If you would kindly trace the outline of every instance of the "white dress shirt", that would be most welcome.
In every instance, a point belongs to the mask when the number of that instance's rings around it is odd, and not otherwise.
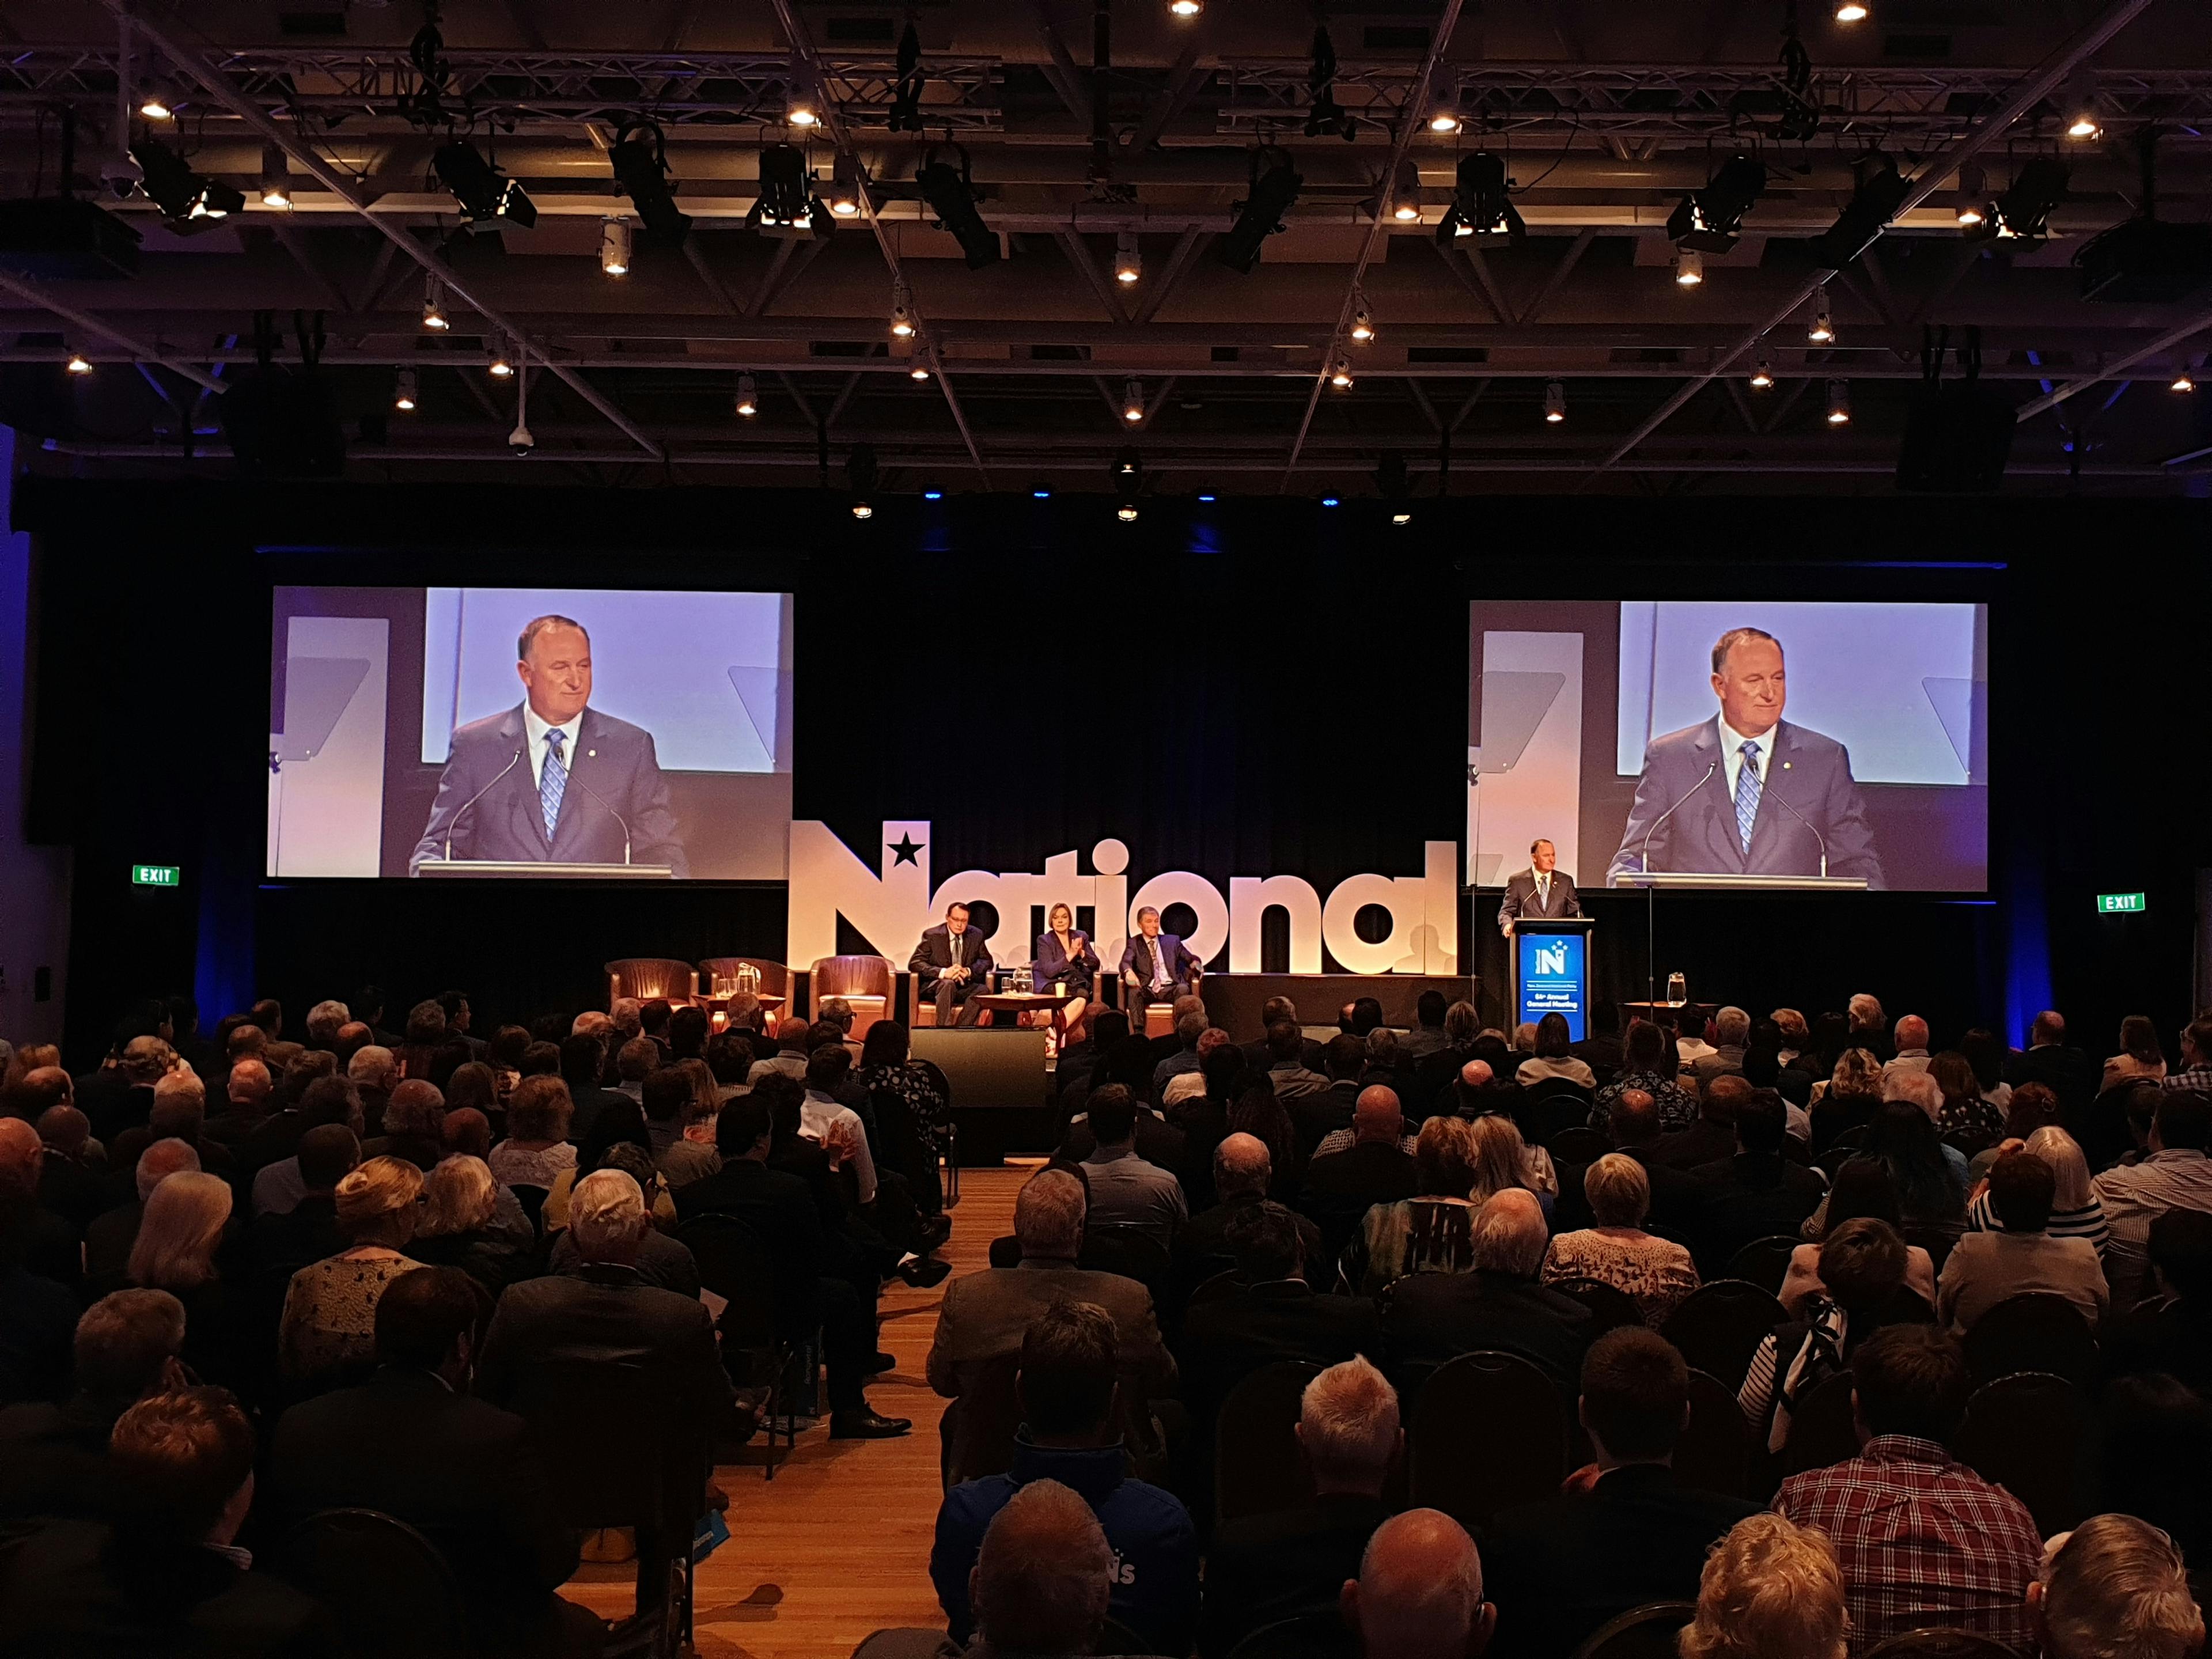
[[[1741,744],[1747,741],[1755,742],[1759,745],[1756,758],[1759,781],[1763,792],[1768,775],[1776,739],[1776,728],[1771,727],[1759,738],[1752,738],[1733,730],[1724,717],[1717,717],[1725,774],[1724,779],[1730,800],[1735,799],[1742,761]]]
[[[528,755],[534,786],[542,785],[544,759],[547,750],[547,733],[556,729],[563,732],[562,763],[565,768],[573,772],[577,758],[577,741],[581,717],[580,714],[556,727],[543,720],[526,701],[524,714]]]

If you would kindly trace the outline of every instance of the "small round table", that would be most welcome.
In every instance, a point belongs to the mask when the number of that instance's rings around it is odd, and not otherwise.
[[[737,994],[724,996],[702,994],[696,999],[696,1005],[709,1012],[711,1029],[719,1031],[726,1028],[730,1009]],[[787,999],[781,995],[756,994],[756,1001],[764,1014],[771,1014],[784,1005]]]
[[[1049,1011],[1053,1036],[1052,1050],[1054,1055],[1065,1040],[1066,1026],[1063,1012],[1065,1007],[1076,1000],[1075,994],[1043,992],[974,993],[968,1000],[968,1006],[981,1009],[1019,1014]]]

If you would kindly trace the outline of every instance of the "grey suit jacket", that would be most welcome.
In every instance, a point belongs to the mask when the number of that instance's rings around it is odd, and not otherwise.
[[[1082,1301],[1103,1306],[1114,1317],[1117,1336],[1117,1364],[1127,1397],[1137,1401],[1172,1395],[1176,1364],[1163,1344],[1150,1291],[1134,1279],[1066,1264],[1027,1263],[1011,1268],[992,1268],[951,1280],[946,1285],[926,1371],[930,1385],[941,1396],[958,1398],[986,1362],[1019,1351],[1028,1325],[1055,1301]]]
[[[1548,885],[1548,902],[1540,902],[1536,876],[1532,867],[1512,875],[1507,882],[1498,915],[1499,924],[1523,916],[1550,918],[1572,918],[1583,915],[1575,884],[1563,871],[1553,870]]]
[[[629,823],[630,861],[642,865],[668,864],[677,879],[689,877],[688,862],[652,737],[641,727],[586,708],[568,761],[569,775],[552,836],[545,834],[538,792],[527,755],[522,704],[456,729],[424,834],[410,858],[409,874],[416,875],[424,860],[443,859],[449,833],[453,860],[623,864],[625,842],[622,820]]]
[[[1652,872],[1816,876],[1820,872],[1820,842],[1826,842],[1829,876],[1864,878],[1874,889],[1884,886],[1882,869],[1845,748],[1835,740],[1787,721],[1778,722],[1770,736],[1774,744],[1747,852],[1740,840],[1716,718],[1655,738],[1648,748],[1620,849],[1608,866],[1608,877]]]

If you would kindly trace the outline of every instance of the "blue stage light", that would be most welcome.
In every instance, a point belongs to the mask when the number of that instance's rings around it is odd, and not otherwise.
[[[1196,499],[1202,503],[1212,503],[1215,501],[1217,496],[1212,492],[1203,492],[1199,494]]]
[[[1340,503],[1339,498],[1334,495],[1324,495],[1321,500],[1321,505],[1326,507],[1336,507]]]
[[[923,493],[924,499],[932,501],[941,500],[944,493],[939,489],[926,489]]]
[[[1049,499],[1052,492],[1048,488],[1039,487],[1032,489],[1031,493],[1034,499],[1041,501]]]

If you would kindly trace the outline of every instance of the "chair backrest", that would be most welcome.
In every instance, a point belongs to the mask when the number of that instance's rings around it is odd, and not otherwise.
[[[1661,1333],[1681,1352],[1687,1364],[1724,1381],[1743,1378],[1762,1340],[1785,1320],[1786,1315],[1774,1293],[1754,1284],[1734,1279],[1719,1279],[1706,1284],[1686,1297],[1668,1319]]]
[[[308,1517],[292,1530],[284,1543],[292,1576],[331,1611],[330,1631],[339,1654],[366,1659],[434,1659],[472,1650],[461,1594],[449,1563],[430,1540],[411,1526],[378,1510],[349,1508],[325,1510]]]
[[[1846,1370],[1824,1378],[1800,1400],[1792,1413],[1782,1457],[1782,1474],[1785,1477],[1811,1469],[1826,1468],[1856,1456],[1860,1449],[1856,1433],[1852,1378]]]
[[[1186,1306],[1193,1306],[1233,1295],[1243,1283],[1232,1266],[1218,1269],[1201,1280],[1193,1290],[1187,1299]]]
[[[936,1061],[926,1059],[912,1059],[910,1063],[924,1073],[946,1105],[949,1111],[955,1103],[952,1087],[945,1073]]]
[[[641,957],[617,959],[603,964],[609,980],[609,1004],[625,996],[646,1001],[662,998],[678,1004],[691,1001],[697,995],[697,975],[690,963],[673,959]]]
[[[1936,1629],[1924,1629],[1906,1632],[1884,1641],[1867,1651],[1864,1659],[2014,1659],[2014,1650],[1992,1639],[1966,1632]]]
[[[1087,1228],[1077,1262],[1084,1269],[1116,1273],[1144,1284],[1158,1301],[1166,1290],[1173,1266],[1168,1250],[1148,1235],[1124,1226],[1104,1225]]]
[[[1706,1372],[1692,1369],[1688,1374],[1690,1419],[1675,1448],[1673,1466],[1680,1486],[1736,1497],[1747,1497],[1751,1433],[1737,1401],[1736,1391]]]
[[[817,959],[811,967],[810,981],[811,998],[817,1006],[828,996],[883,998],[887,1016],[894,989],[895,968],[888,960],[875,955],[840,955]]]
[[[549,1188],[526,1183],[511,1186],[520,1206],[541,1239],[544,1231],[543,1212],[549,1195]]]
[[[1159,1644],[1142,1636],[1119,1620],[1109,1616],[1105,1620],[1091,1650],[1096,1656],[1150,1656]]]
[[[1413,1413],[1410,1491],[1413,1504],[1440,1509],[1474,1531],[1506,1507],[1541,1499],[1555,1492],[1565,1472],[1569,1418],[1559,1388],[1533,1364],[1515,1355],[1485,1351],[1457,1357],[1437,1369],[1420,1389]]]
[[[1264,1625],[1245,1635],[1229,1653],[1228,1659],[1350,1659],[1358,1649],[1337,1610],[1334,1607]]]
[[[1792,1253],[1802,1241],[1791,1236],[1774,1236],[1749,1242],[1737,1251],[1728,1264],[1725,1277],[1749,1282],[1778,1297],[1785,1279]]]
[[[651,1525],[687,1539],[700,1507],[707,1468],[708,1425],[671,1411],[653,1366],[645,1358],[585,1358],[538,1359],[517,1369],[507,1407],[525,1419],[532,1445],[558,1476],[551,1484],[549,1507],[560,1524],[583,1528]]]
[[[953,1432],[944,1459],[946,1488],[963,1481],[1004,1473],[1011,1468],[1022,1413],[1015,1387],[1019,1359],[1018,1351],[990,1358],[963,1384],[955,1411],[949,1413]]]
[[[1613,1144],[1607,1132],[1583,1125],[1560,1129],[1548,1139],[1547,1147],[1555,1162],[1573,1164],[1588,1164],[1613,1151]]]
[[[1594,1337],[1612,1330],[1642,1324],[1642,1316],[1633,1298],[1613,1285],[1591,1278],[1572,1278],[1550,1282],[1546,1288],[1567,1296],[1583,1304],[1592,1315],[1591,1333]]]
[[[1017,1236],[1010,1234],[993,1238],[988,1248],[988,1265],[994,1268],[1009,1268],[1018,1267],[1021,1260],[1020,1244]]]
[[[1249,1373],[1232,1388],[1221,1405],[1215,1431],[1216,1521],[1297,1510],[1314,1502],[1314,1487],[1310,1468],[1299,1450],[1295,1433],[1304,1389],[1322,1369],[1308,1362],[1277,1360]]]
[[[791,970],[787,964],[771,959],[734,956],[703,958],[696,964],[701,983],[711,986],[717,975],[734,977],[741,966],[750,966],[760,973],[759,992],[767,995],[789,996]]]
[[[2019,1371],[2055,1372],[2087,1389],[2095,1386],[2101,1366],[2095,1335],[2077,1308],[2063,1297],[2045,1291],[2011,1296],[1992,1307],[1965,1333],[1964,1346],[1969,1370],[1978,1388]]]
[[[2098,1486],[2099,1426],[2089,1398],[2081,1388],[2061,1375],[2021,1371],[1981,1386],[1972,1396],[1954,1447],[1957,1456],[1985,1479],[2003,1486],[2028,1507],[2045,1538],[2071,1529],[2094,1510]]]
[[[1572,1659],[1675,1659],[1678,1633],[1695,1619],[1696,1605],[1691,1601],[1666,1601],[1646,1604],[1621,1613],[1595,1632],[1575,1652]]]
[[[762,1352],[774,1348],[781,1336],[798,1339],[805,1334],[785,1331],[777,1299],[773,1260],[764,1242],[748,1224],[730,1216],[706,1213],[690,1218],[676,1229],[675,1237],[692,1252],[702,1287],[726,1303],[718,1324],[724,1348]]]

